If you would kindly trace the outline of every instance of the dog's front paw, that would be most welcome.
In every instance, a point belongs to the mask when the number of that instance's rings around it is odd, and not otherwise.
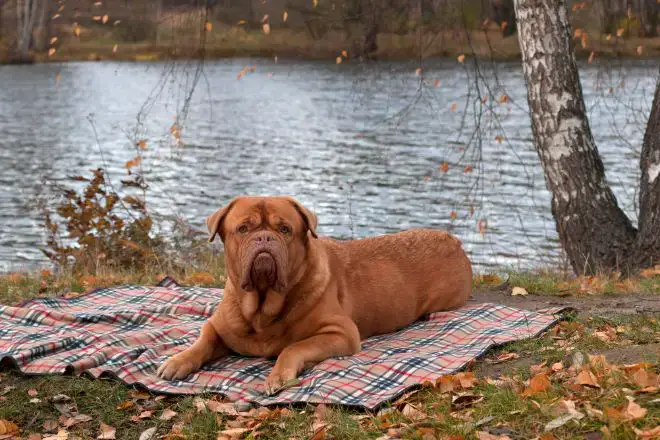
[[[298,385],[301,382],[297,379],[295,370],[284,370],[280,372],[275,370],[273,370],[264,383],[264,390],[266,394],[271,396],[285,389]]]
[[[199,369],[196,363],[192,361],[183,353],[170,358],[161,365],[157,371],[157,376],[166,380],[175,379],[182,379],[186,377],[191,373]]]

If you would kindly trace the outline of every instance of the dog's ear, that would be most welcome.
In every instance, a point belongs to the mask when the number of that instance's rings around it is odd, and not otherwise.
[[[316,231],[317,226],[318,222],[317,217],[314,213],[292,198],[288,198],[303,219],[304,222],[312,237],[318,238]]]
[[[231,201],[225,206],[218,210],[206,219],[206,224],[208,228],[209,232],[209,237],[208,241],[213,242],[217,233],[219,235],[224,242],[224,235],[222,229],[223,224],[224,220],[231,209],[238,199],[237,197]]]

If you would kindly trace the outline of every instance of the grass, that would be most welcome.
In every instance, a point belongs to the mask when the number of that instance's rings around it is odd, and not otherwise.
[[[587,416],[578,422],[572,422],[553,430],[553,438],[583,438],[588,434],[608,432],[612,439],[636,439],[635,430],[649,430],[660,423],[660,407],[651,393],[631,394],[637,388],[623,372],[598,378],[605,385],[600,390],[573,386],[573,377],[565,373],[576,353],[589,354],[608,353],[614,363],[649,362],[649,371],[659,373],[658,354],[646,348],[660,343],[660,320],[658,316],[643,315],[635,316],[573,316],[542,336],[506,345],[492,351],[472,367],[479,380],[474,387],[444,394],[436,388],[425,388],[402,402],[396,402],[389,413],[372,414],[339,408],[329,409],[320,420],[318,409],[309,405],[242,414],[237,418],[198,409],[195,397],[170,396],[163,399],[109,379],[94,380],[86,377],[42,376],[36,377],[22,376],[6,368],[0,377],[0,419],[8,420],[19,426],[24,437],[37,433],[46,436],[44,424],[54,424],[61,416],[50,400],[57,394],[65,394],[75,402],[79,412],[90,416],[93,420],[72,426],[68,432],[85,440],[98,437],[100,422],[115,427],[118,439],[137,439],[144,430],[155,427],[158,435],[164,438],[206,439],[225,438],[217,433],[227,430],[244,429],[243,437],[283,440],[297,438],[375,439],[389,434],[411,439],[476,439],[479,431],[516,438],[533,438],[541,436],[545,425],[556,417],[552,410],[562,398],[575,401],[580,412],[585,413],[585,401],[599,411],[620,414],[630,398],[647,410],[646,416],[635,420],[619,420],[614,416]],[[36,295],[76,294],[97,286],[116,284],[153,284],[163,277],[162,268],[154,268],[138,273],[101,268],[95,275],[52,274],[49,270],[38,273],[14,273],[0,276],[0,304],[15,304]],[[509,288],[520,285],[530,292],[548,295],[583,294],[580,283],[552,272],[537,273],[509,273]],[[187,284],[222,286],[224,282],[224,269],[221,256],[217,255],[193,266],[179,269],[173,276]],[[521,395],[527,381],[544,368],[562,361],[563,371],[548,375],[552,387],[532,396]],[[631,281],[640,292],[658,292],[658,275]],[[476,289],[501,284],[497,276],[482,276],[475,278]],[[457,397],[479,400],[462,409],[453,408],[451,400]],[[601,294],[611,293],[604,285],[611,284],[615,291],[619,281],[595,282]],[[424,416],[420,421],[406,413],[405,405],[411,405]],[[632,351],[633,361],[617,359],[619,350]],[[165,409],[178,413],[170,420],[159,420]],[[500,363],[496,359],[514,352],[519,357]],[[320,421],[326,425],[315,436],[314,424]],[[508,385],[496,382],[492,378],[508,378]],[[149,417],[137,418],[146,411]],[[623,293],[633,296],[628,288]],[[199,396],[209,400],[214,396]]]

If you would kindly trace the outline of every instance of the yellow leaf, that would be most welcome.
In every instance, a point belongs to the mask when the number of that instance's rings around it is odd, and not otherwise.
[[[116,53],[118,49],[118,44],[114,44],[112,50],[113,53]]]
[[[575,383],[579,385],[586,386],[594,388],[600,388],[596,378],[593,373],[588,370],[584,369],[577,375],[575,379]]]
[[[605,37],[607,41],[610,41],[612,37],[613,36],[609,33],[605,35],[607,36]]]
[[[464,54],[460,54],[457,58],[457,60],[459,63],[463,63],[465,59],[465,55]]]
[[[240,26],[241,25],[247,24],[247,21],[242,19],[236,24]]]
[[[285,9],[283,12],[282,18],[283,22],[287,22],[288,18],[288,13]]]
[[[627,396],[628,404],[625,409],[624,414],[628,420],[637,420],[645,417],[648,411],[644,408],[637,404],[631,396]]]
[[[139,165],[140,164],[142,160],[141,156],[136,156],[134,159],[127,161],[125,165],[128,170],[129,168],[129,170],[134,167]]]
[[[584,31],[583,29],[579,28],[574,30],[574,39],[578,39],[579,38],[583,35]]]
[[[336,57],[336,64],[342,64],[343,60],[341,56],[337,56],[339,57]]]
[[[51,45],[55,44],[58,40],[58,37],[55,36],[50,39],[50,43]]]
[[[55,54],[56,50],[55,48],[50,48],[48,51],[48,55],[49,57]]]
[[[264,23],[262,27],[264,34],[269,35],[270,33],[270,25],[268,23]]]
[[[316,8],[318,5],[318,0],[312,0],[313,7]]]
[[[211,22],[210,21],[206,21],[205,24],[205,28],[206,32],[211,32],[213,28],[213,26]]]
[[[342,49],[341,54],[343,57],[348,58],[348,54],[346,50],[343,50]]]
[[[129,400],[121,402],[116,408],[119,410],[122,410],[130,408],[134,406],[136,402]]]
[[[636,50],[637,54],[641,56],[643,52],[644,49],[642,45],[638,45],[640,46],[637,46]]]
[[[148,146],[147,141],[148,140],[143,139],[141,140],[139,140],[137,144],[140,149],[142,150],[146,150]]]
[[[10,436],[18,433],[19,429],[17,425],[10,421],[4,419],[0,419],[0,435],[5,435]]]
[[[623,28],[618,28],[616,32],[617,37],[622,37],[625,31],[625,29]]]
[[[80,32],[81,34],[80,27],[80,26],[76,24],[74,27],[73,32],[74,36],[76,37],[80,37]]]
[[[110,17],[106,14],[107,15],[103,15],[102,19],[102,23],[105,24],[108,22],[109,18]]]
[[[505,103],[507,103],[509,100],[509,96],[507,95],[503,95],[499,98],[498,102],[502,104]]]
[[[97,438],[99,440],[114,440],[116,437],[116,428],[113,427],[102,422],[100,422],[100,428],[99,426],[100,433]]]

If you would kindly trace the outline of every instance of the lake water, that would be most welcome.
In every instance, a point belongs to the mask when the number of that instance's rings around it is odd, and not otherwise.
[[[321,233],[339,237],[365,237],[419,226],[451,230],[462,239],[479,268],[498,266],[531,267],[559,263],[558,243],[540,163],[533,148],[524,81],[519,63],[479,63],[480,78],[469,58],[464,65],[451,61],[426,61],[419,76],[417,62],[365,64],[237,59],[207,62],[200,71],[198,62],[156,63],[83,63],[0,66],[0,271],[30,268],[43,263],[44,236],[35,199],[53,202],[47,185],[100,166],[108,169],[115,185],[126,173],[125,162],[135,156],[134,139],[149,140],[143,164],[150,187],[147,203],[161,215],[180,215],[202,230],[204,218],[237,194],[291,194],[318,213]],[[593,132],[616,195],[627,211],[634,216],[638,171],[638,156],[657,74],[657,62],[602,61],[580,67]],[[171,124],[188,109],[181,133],[182,146],[176,144],[170,132]],[[191,99],[186,99],[197,73],[201,73]],[[244,65],[257,67],[238,80]],[[483,235],[477,230],[481,219],[487,223]],[[440,168],[445,161],[449,165],[446,174]]]

